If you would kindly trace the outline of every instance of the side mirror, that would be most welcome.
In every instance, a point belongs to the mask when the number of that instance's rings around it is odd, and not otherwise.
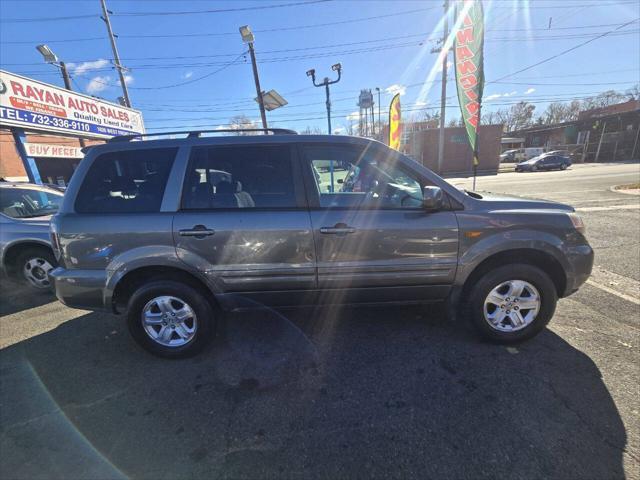
[[[438,210],[442,208],[444,203],[444,195],[440,187],[434,186],[427,186],[423,188],[423,208],[427,210]]]

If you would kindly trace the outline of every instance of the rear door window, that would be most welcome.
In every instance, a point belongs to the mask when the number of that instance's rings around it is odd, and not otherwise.
[[[183,190],[182,210],[260,208],[297,208],[296,194],[293,176],[290,146],[272,146],[210,146],[193,148]]]
[[[79,213],[144,213],[159,212],[168,176],[177,152],[177,148],[151,149],[129,150],[106,153],[95,159],[85,177],[75,202],[75,210]]]

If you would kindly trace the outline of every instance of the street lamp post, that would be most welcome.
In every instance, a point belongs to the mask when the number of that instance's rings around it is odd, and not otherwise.
[[[263,128],[267,129],[266,111],[265,111],[263,95],[260,85],[258,70],[253,43],[255,38],[249,26],[246,25],[239,28],[242,39],[244,43],[248,44],[252,64],[254,79],[259,106]]]
[[[332,134],[331,121],[331,112],[330,93],[329,86],[339,82],[341,78],[341,69],[342,67],[340,63],[332,65],[332,70],[337,72],[338,78],[334,80],[330,81],[328,77],[325,77],[321,83],[317,83],[315,75],[315,69],[311,69],[306,72],[307,76],[311,77],[315,87],[325,87],[326,97],[327,118],[328,124],[328,134],[331,135]]]
[[[42,55],[46,63],[56,66],[60,69],[65,87],[68,91],[73,91],[71,84],[70,77],[66,65],[63,61],[59,61],[57,56],[55,54],[45,43],[41,45],[37,45],[36,48]],[[79,142],[81,147],[85,147],[84,139],[79,138]]]
[[[316,83],[315,69],[311,69],[306,72],[307,76],[311,77],[314,86],[317,87],[325,86],[328,128],[328,134],[332,135],[331,118],[331,114],[330,91],[329,86],[339,82],[341,78],[341,64],[339,63],[332,65],[332,70],[337,72],[338,76],[337,79],[330,81],[328,77],[324,78],[322,83]],[[334,164],[333,160],[330,160],[330,192],[334,192]]]

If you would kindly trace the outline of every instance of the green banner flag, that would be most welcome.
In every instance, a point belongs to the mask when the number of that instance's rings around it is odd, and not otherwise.
[[[484,36],[484,24],[482,3],[478,0],[464,0],[456,3],[454,50],[454,56],[457,92],[462,116],[473,155],[474,167],[478,165],[478,132],[480,121],[481,102],[484,84],[483,50]]]

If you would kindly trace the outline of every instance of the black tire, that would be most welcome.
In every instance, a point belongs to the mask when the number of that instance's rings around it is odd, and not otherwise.
[[[538,171],[538,167],[534,165],[531,167],[531,171],[534,172]]]
[[[554,314],[558,297],[555,285],[549,276],[539,268],[526,264],[510,264],[495,268],[482,276],[471,289],[469,293],[466,314],[469,319],[481,336],[487,340],[502,344],[511,344],[526,340],[534,336],[544,329]],[[541,299],[541,304],[538,313],[531,323],[523,329],[512,332],[505,332],[494,329],[484,317],[484,302],[490,292],[497,286],[509,280],[523,280],[533,285],[539,292]]]
[[[52,282],[48,278],[48,274],[43,278],[41,286],[31,282],[25,275],[24,270],[26,265],[33,260],[38,259],[46,261],[54,268],[58,265],[51,250],[43,246],[44,247],[34,247],[28,248],[22,251],[17,255],[12,273],[13,278],[17,281],[28,286],[35,291],[51,292],[53,288]]]
[[[560,168],[562,170],[566,170],[568,166],[566,166],[568,165],[563,163]]]
[[[127,321],[130,333],[139,345],[154,355],[166,358],[184,358],[192,356],[198,353],[214,338],[217,320],[215,311],[203,292],[191,285],[169,280],[153,280],[143,285],[134,292],[129,302],[127,317]],[[188,304],[196,315],[197,325],[194,337],[182,346],[168,346],[162,345],[151,338],[144,329],[142,321],[142,313],[145,306],[153,299],[162,296],[171,296],[179,298]]]

